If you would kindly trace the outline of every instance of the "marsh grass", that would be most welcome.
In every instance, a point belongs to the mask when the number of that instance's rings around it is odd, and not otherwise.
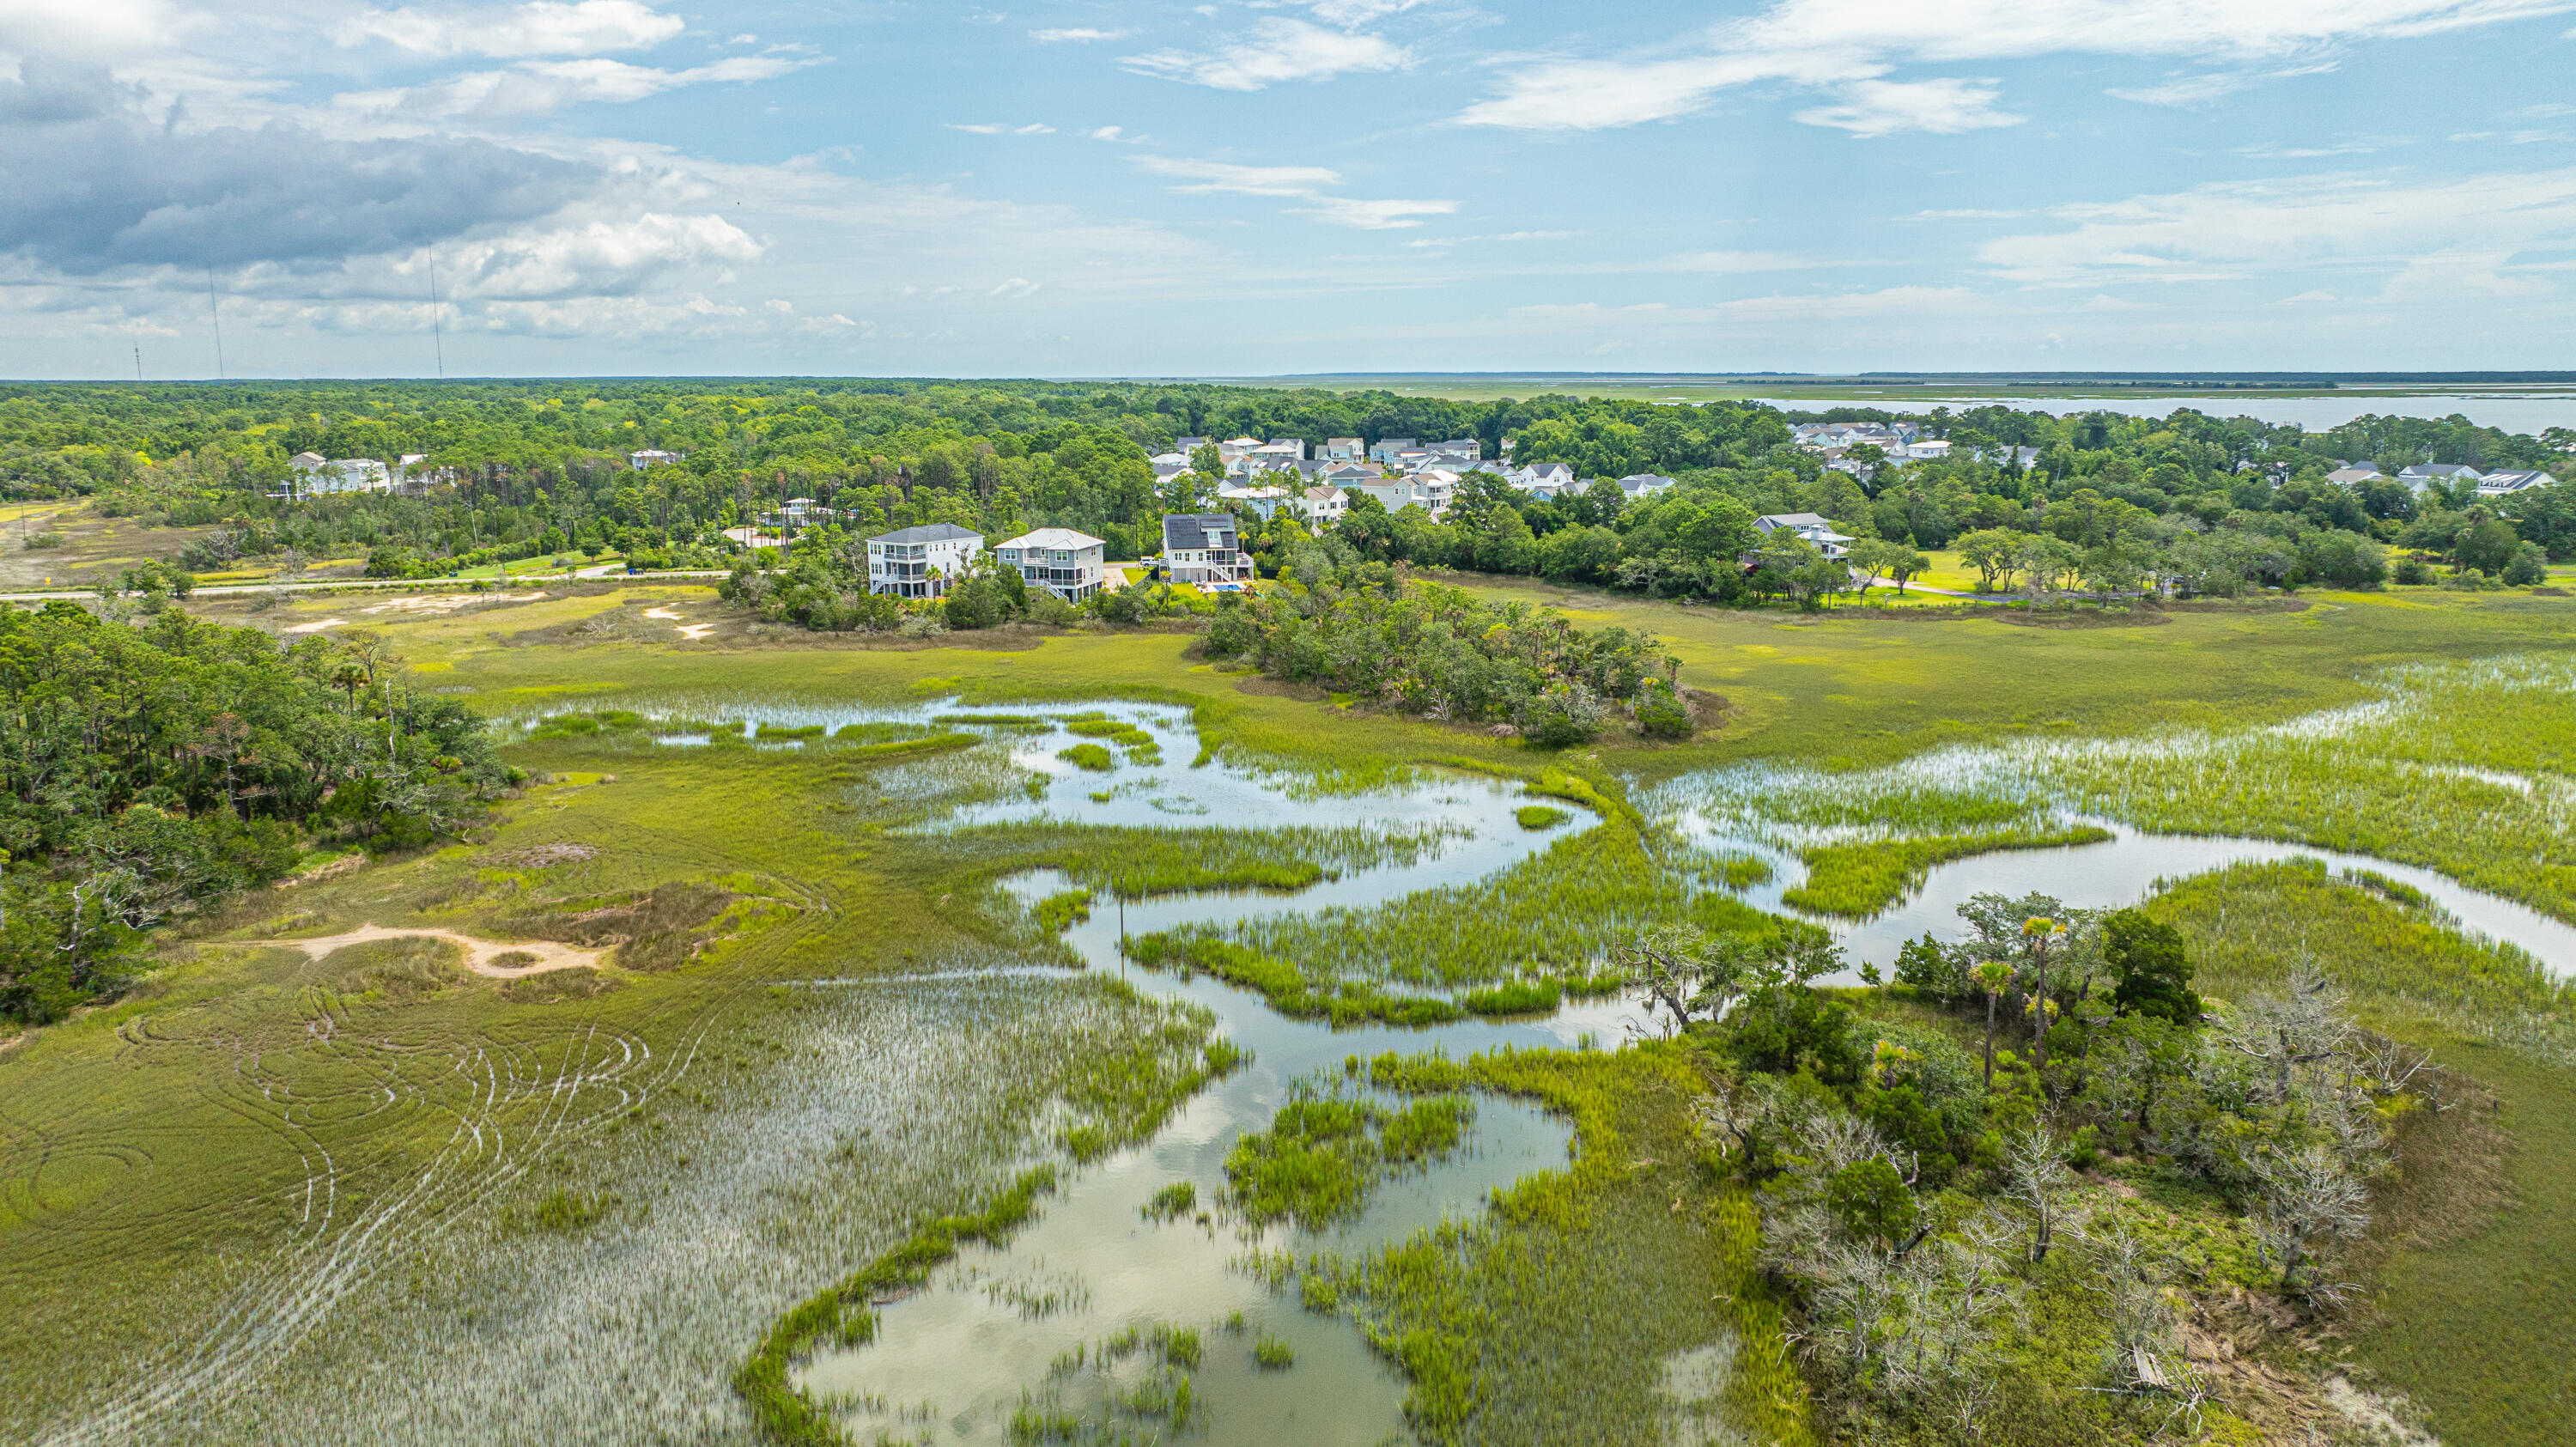
[[[1435,858],[1459,833],[1452,828],[1390,829],[1354,826],[1263,829],[1149,828],[1029,821],[972,826],[925,835],[922,862],[939,876],[960,870],[988,880],[1044,866],[1062,870],[1082,887],[1130,899],[1217,889],[1267,889],[1287,894],[1362,869],[1409,865]]]
[[[1244,1220],[1262,1226],[1289,1220],[1312,1232],[1357,1215],[1372,1187],[1389,1173],[1415,1168],[1456,1150],[1474,1113],[1472,1103],[1462,1094],[1418,1097],[1390,1109],[1371,1100],[1301,1082],[1265,1130],[1244,1134],[1226,1157],[1227,1205]]]
[[[1039,901],[1033,912],[1039,928],[1049,934],[1061,934],[1075,924],[1088,921],[1091,916],[1092,890],[1076,889],[1055,894]]]
[[[1407,1374],[1407,1420],[1426,1444],[1662,1441],[1667,1433],[1660,1361],[1714,1342],[1733,1342],[1735,1367],[1721,1399],[1730,1426],[1746,1440],[1800,1447],[1811,1441],[1804,1386],[1757,1260],[1756,1213],[1741,1191],[1716,1187],[1703,1171],[1688,1105],[1708,1088],[1689,1045],[1655,1041],[1618,1052],[1486,1052],[1459,1063],[1440,1056],[1380,1056],[1366,1067],[1371,1083],[1390,1089],[1445,1092],[1459,1083],[1532,1101],[1574,1121],[1576,1152],[1568,1169],[1536,1174],[1499,1193],[1481,1219],[1448,1222],[1356,1260],[1311,1257],[1298,1283],[1311,1308],[1351,1310],[1374,1348]]]
[[[418,1001],[471,980],[463,962],[463,949],[452,941],[420,936],[362,942],[335,950],[320,963],[321,971],[332,976],[339,992],[398,1002]]]
[[[1475,883],[1434,888],[1369,908],[1328,907],[1310,914],[1258,916],[1232,929],[1231,939],[1262,958],[1286,962],[1316,991],[1346,982],[1445,990],[1469,989],[1540,977],[1591,976],[1614,948],[1661,924],[1680,923],[1706,930],[1768,934],[1776,924],[1732,895],[1730,862],[1697,850],[1662,829],[1639,830],[1617,820],[1558,840],[1548,848]]]
[[[1783,892],[1783,902],[1806,912],[1852,919],[1868,919],[1919,890],[1932,866],[1980,854],[2098,843],[2115,836],[2098,826],[2078,825],[2057,828],[2013,829],[1990,833],[1885,839],[1866,843],[1818,845],[1800,851],[1809,872],[1804,882]]]
[[[1697,812],[1724,832],[1771,838],[1793,848],[2063,824],[2069,815],[2108,817],[2160,832],[2273,838],[2419,865],[2576,922],[2576,661],[2538,655],[2386,668],[2371,676],[2372,699],[2266,725],[2173,729],[2106,739],[2040,735],[1940,749],[1892,766],[1836,772],[1778,765],[1744,766],[1665,785],[1652,796],[1656,807]]]
[[[1109,772],[1117,767],[1117,759],[1107,747],[1094,743],[1081,743],[1059,750],[1056,757],[1081,769],[1094,772]]]
[[[1571,817],[1567,811],[1544,805],[1528,805],[1517,809],[1515,817],[1521,828],[1533,831],[1542,831],[1556,826]]]

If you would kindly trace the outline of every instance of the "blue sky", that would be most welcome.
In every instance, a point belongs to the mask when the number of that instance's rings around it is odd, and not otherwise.
[[[0,15],[1,374],[130,377],[214,376],[216,311],[234,376],[458,374],[1186,375],[1378,370],[2357,369],[2566,367],[2576,349],[2576,0],[1804,0],[1708,5],[1421,0],[1017,0],[989,5],[775,3],[693,8],[651,0],[376,5],[357,0],[8,0]]]

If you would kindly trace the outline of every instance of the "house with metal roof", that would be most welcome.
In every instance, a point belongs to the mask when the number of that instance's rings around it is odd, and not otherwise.
[[[872,593],[917,599],[941,597],[983,549],[982,535],[954,524],[940,523],[906,528],[868,538],[869,588]]]
[[[1041,587],[1070,602],[1079,602],[1101,591],[1105,577],[1105,541],[1070,528],[1041,528],[998,544],[994,550],[998,561],[1017,569],[1028,586]]]

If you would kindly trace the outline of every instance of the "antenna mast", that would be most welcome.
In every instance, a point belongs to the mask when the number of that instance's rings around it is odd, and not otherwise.
[[[219,298],[216,289],[214,273],[210,265],[208,269],[210,308],[213,322],[215,344],[218,356],[218,380],[225,380],[226,372],[221,340]]]
[[[433,245],[429,250],[429,278],[432,306],[433,335],[438,378],[443,380],[443,336],[440,320],[440,308],[435,269],[435,250]]]

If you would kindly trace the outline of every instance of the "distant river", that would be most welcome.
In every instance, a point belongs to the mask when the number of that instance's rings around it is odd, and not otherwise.
[[[1994,405],[2059,414],[2096,410],[2159,418],[2185,406],[2219,417],[2251,415],[2273,423],[2295,423],[2311,431],[2327,430],[2368,414],[2442,419],[2455,413],[2507,432],[2536,435],[2551,426],[2576,428],[2576,393],[2499,391],[2403,395],[2348,392],[2329,395],[2284,397],[2220,392],[2115,396],[1927,397],[1919,400],[1881,397],[1823,398],[1811,395],[1754,399],[1785,410],[1821,411],[1836,407],[1880,408],[1896,412],[1923,413],[1938,405],[1958,409]]]

